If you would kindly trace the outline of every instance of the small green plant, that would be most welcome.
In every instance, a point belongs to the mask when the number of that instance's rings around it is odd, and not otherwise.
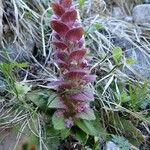
[[[79,5],[79,9],[82,10],[83,6],[84,8],[85,0],[78,0],[79,2],[78,1]]]
[[[117,64],[121,61],[122,53],[122,49],[119,47],[114,47],[112,51],[112,55],[115,62]]]
[[[124,107],[124,105],[129,108],[131,108],[136,111],[138,111],[143,108],[147,108],[145,107],[149,105],[149,95],[150,93],[148,89],[149,81],[147,81],[143,84],[139,84],[139,83],[136,84],[128,83],[127,86],[129,88],[121,90],[117,92],[115,92],[115,95],[119,104],[120,102]]]
[[[16,77],[14,73],[14,70],[17,68],[25,68],[29,65],[28,64],[27,62],[23,63],[19,63],[15,61],[11,61],[7,63],[0,63],[0,70],[3,76],[3,79],[2,80],[4,81],[5,85],[7,88],[7,90],[12,91],[17,94],[16,92],[17,92],[15,87],[16,87],[15,85],[17,81],[16,82]]]

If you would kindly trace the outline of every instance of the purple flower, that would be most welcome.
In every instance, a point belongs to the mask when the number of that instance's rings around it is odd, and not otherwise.
[[[65,127],[70,128],[71,128],[74,124],[71,117],[69,119],[65,119]]]
[[[65,109],[57,109],[59,116],[63,116],[65,120],[65,124],[67,128],[71,128],[74,124],[74,120],[78,118],[75,117],[80,113],[84,111],[88,111],[89,105],[89,101],[94,99],[93,91],[87,88],[88,84],[96,80],[96,75],[90,75],[89,68],[88,69],[89,62],[89,58],[87,55],[89,52],[89,50],[83,46],[85,46],[84,39],[84,30],[81,24],[77,18],[77,12],[75,8],[72,4],[72,0],[56,0],[52,5],[52,7],[54,14],[51,19],[50,23],[52,30],[52,41],[51,43],[53,47],[54,51],[54,58],[59,68],[60,72],[58,80],[48,86],[55,88],[60,96],[61,100],[66,107]]]
[[[75,109],[77,113],[85,112],[89,107],[89,104],[85,103],[81,103],[80,105],[75,108],[77,109]]]

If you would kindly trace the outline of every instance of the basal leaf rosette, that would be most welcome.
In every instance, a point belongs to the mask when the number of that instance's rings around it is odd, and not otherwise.
[[[55,63],[57,64],[60,71],[59,76],[57,81],[50,83],[49,86],[54,87],[57,91],[59,98],[53,105],[55,104],[56,111],[54,115],[55,119],[57,116],[57,119],[52,120],[60,120],[64,122],[64,126],[68,128],[72,127],[77,119],[82,118],[80,119],[94,120],[95,118],[94,111],[90,107],[90,102],[94,100],[93,90],[90,88],[89,84],[94,81],[95,81],[96,77],[95,75],[90,75],[88,65],[89,61],[87,55],[90,51],[84,47],[84,32],[83,28],[77,18],[77,12],[75,8],[72,4],[72,0],[57,0],[52,4],[52,8],[54,13],[50,23],[52,31],[52,40],[51,45],[53,46],[54,58]],[[58,106],[61,104],[62,107]],[[59,105],[56,107],[57,103]]]

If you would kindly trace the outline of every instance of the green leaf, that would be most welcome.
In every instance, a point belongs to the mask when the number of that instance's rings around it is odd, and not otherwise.
[[[97,22],[95,24],[96,29],[99,30],[104,28],[102,24]]]
[[[11,74],[13,69],[12,64],[6,63],[0,63],[0,69],[4,75],[5,74],[10,75]]]
[[[17,93],[19,97],[24,97],[30,90],[31,92],[31,86],[30,86],[23,82],[17,82],[16,84],[15,82],[15,87],[17,91]]]
[[[52,127],[51,126],[49,127],[46,126],[46,127],[45,131],[46,129],[45,135],[46,133],[46,138],[44,142],[46,143],[48,148],[51,150],[58,150],[58,148],[60,144],[60,132],[57,130],[56,130]]]
[[[131,98],[127,93],[128,92],[123,91],[122,95],[121,96],[121,102],[124,103],[128,102],[132,99]]]
[[[61,138],[62,140],[66,138],[71,134],[70,129],[64,128],[66,129],[60,130]],[[58,131],[58,130],[57,129],[57,131]]]
[[[136,60],[131,58],[127,58],[126,60],[126,64],[130,64],[129,65],[137,63],[136,62]]]
[[[89,135],[95,136],[99,136],[100,133],[96,131],[98,130],[94,127],[94,123],[92,121],[84,120],[82,119],[81,121],[81,119],[76,121],[76,125],[86,133]]]
[[[15,61],[11,64],[13,64],[13,67],[24,68],[28,67],[29,65],[29,63],[27,62],[19,63]]]
[[[112,55],[113,53],[113,58],[116,64],[117,64],[121,61],[122,53],[122,49],[119,47],[115,47],[114,49],[113,47]]]
[[[87,110],[89,111],[83,112],[79,115],[79,118],[87,120],[95,120],[96,118],[93,110],[91,109]]]
[[[86,0],[79,0],[79,9],[81,10],[83,8],[85,1]]]
[[[100,113],[95,112],[96,120],[92,121],[82,119],[76,120],[75,124],[87,134],[90,135],[97,137],[101,136],[102,137],[104,138],[102,139],[106,138],[107,133],[105,129],[102,127],[101,120],[99,114]]]
[[[49,92],[45,90],[41,89],[42,90],[37,90],[30,92],[26,95],[27,99],[31,101],[36,105],[39,107],[42,107],[46,108],[48,101],[49,96]]]
[[[77,131],[76,129],[75,135],[78,140],[83,144],[85,145],[87,141],[88,137],[88,135],[84,132],[82,130],[78,129]]]
[[[51,18],[49,17],[51,17],[53,13],[51,9],[50,8],[47,12],[47,17]]]
[[[63,108],[63,105],[62,107],[61,102],[57,94],[56,93],[51,91],[50,96],[48,100],[48,108]]]
[[[60,130],[65,129],[65,127],[64,118],[60,117],[57,116],[55,112],[52,118],[52,121],[53,125],[56,130]]]

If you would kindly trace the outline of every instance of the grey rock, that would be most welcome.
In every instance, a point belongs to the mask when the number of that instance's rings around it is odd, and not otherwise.
[[[112,39],[112,44],[113,42],[114,46],[119,47],[123,50],[124,50],[132,49],[133,48],[133,44],[124,38],[121,38],[117,37]]]
[[[136,77],[149,78],[150,76],[150,59],[148,55],[147,53],[146,55],[146,50],[144,48],[138,49],[138,47],[137,47],[131,43],[131,42],[124,38],[114,38],[112,41],[113,45],[116,47],[120,47],[124,52],[124,57],[127,59],[131,59],[135,61],[135,63],[133,64],[126,64],[126,65],[123,69],[122,71],[128,75],[129,76],[135,76],[136,74]]]
[[[110,141],[106,143],[106,150],[119,150],[118,146],[114,143],[111,141]]]
[[[123,19],[125,16],[123,12],[120,7],[113,7],[112,12],[112,17],[114,17],[118,19]]]
[[[150,27],[150,4],[141,4],[143,5],[138,5],[135,7],[134,7],[132,12],[133,20],[136,24],[147,27]]]
[[[143,51],[138,49],[132,49],[125,52],[125,54],[126,58],[130,58],[136,61],[135,62],[134,64],[127,64],[125,68],[122,70],[128,75],[137,75],[137,77],[148,78],[150,77],[150,59],[144,52],[144,48]]]

